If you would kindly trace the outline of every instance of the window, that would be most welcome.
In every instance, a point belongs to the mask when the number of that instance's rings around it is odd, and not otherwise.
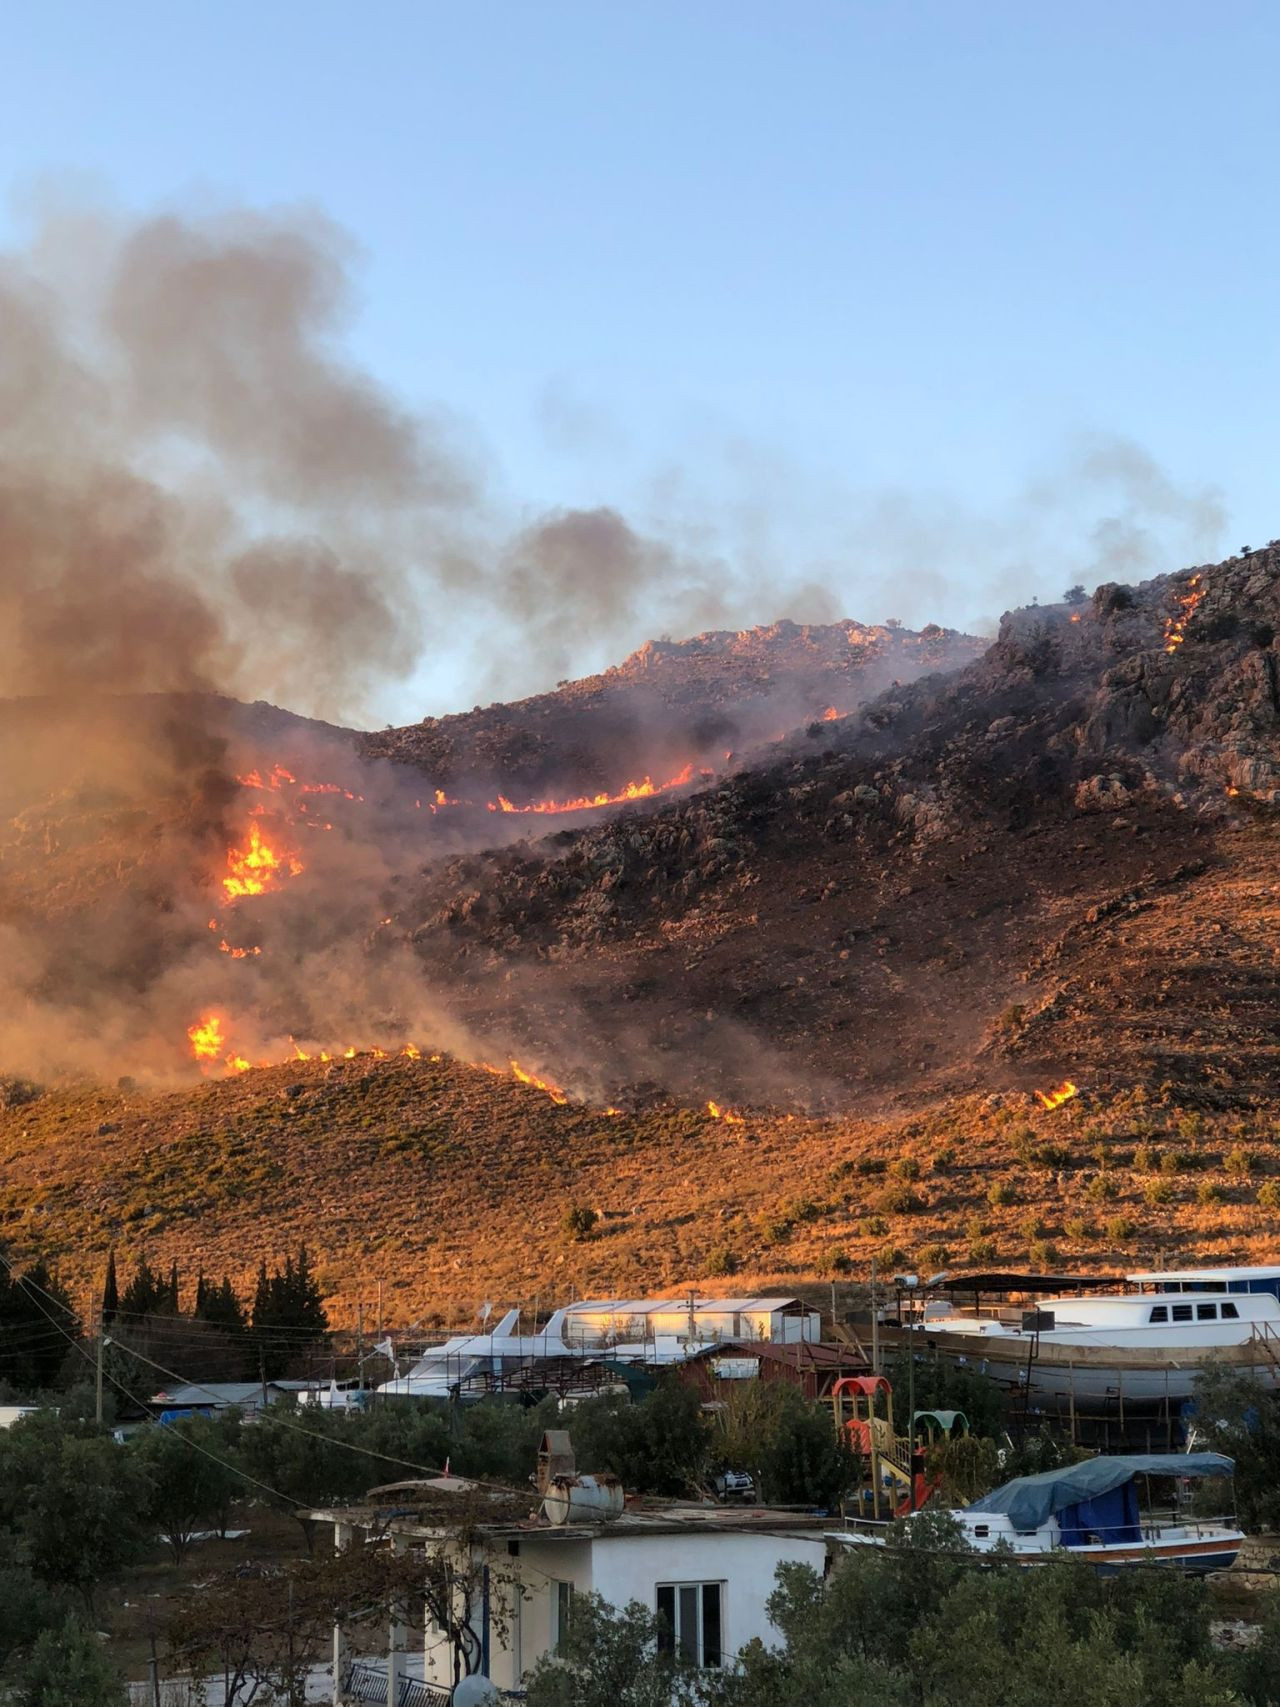
[[[554,1579],[551,1584],[551,1651],[558,1655],[563,1655],[571,1622],[574,1591],[572,1582]]]
[[[1152,1308],[1149,1319],[1151,1323],[1166,1323],[1168,1320],[1168,1310],[1166,1306],[1158,1306]]]
[[[1216,1320],[1218,1316],[1217,1304],[1199,1304],[1196,1308],[1197,1320]]]
[[[989,1538],[989,1525],[974,1525],[973,1535],[977,1539],[982,1539]]]
[[[1172,1306],[1172,1321],[1177,1322],[1190,1322],[1193,1318],[1193,1307],[1189,1304]]]
[[[656,1588],[656,1609],[659,1621],[659,1646],[661,1651],[678,1654],[683,1661],[696,1667],[713,1668],[721,1666],[723,1653],[722,1618],[722,1583],[698,1583],[658,1584]]]
[[[1238,1308],[1234,1303],[1224,1302],[1221,1306],[1221,1315],[1222,1319],[1231,1320],[1239,1320]]]

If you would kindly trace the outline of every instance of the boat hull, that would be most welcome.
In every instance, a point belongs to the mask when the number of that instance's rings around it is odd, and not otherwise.
[[[1194,1384],[1204,1365],[1211,1362],[1254,1375],[1265,1388],[1280,1388],[1280,1364],[1257,1340],[1234,1346],[1184,1346],[1165,1348],[1093,1345],[1032,1338],[890,1328],[881,1333],[886,1346],[945,1356],[1012,1388],[1026,1391],[1043,1406],[1066,1413],[1076,1406],[1088,1411],[1122,1410],[1127,1406],[1176,1406],[1193,1395]]]

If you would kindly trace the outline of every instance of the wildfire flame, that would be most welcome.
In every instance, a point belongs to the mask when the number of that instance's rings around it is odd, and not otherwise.
[[[235,959],[241,959],[260,955],[262,951],[259,945],[240,947],[236,947],[229,944],[224,938],[219,943],[219,951]]]
[[[581,811],[644,799],[687,785],[694,779],[694,767],[690,761],[675,776],[657,784],[647,775],[638,782],[629,782],[617,793],[602,792],[592,796],[583,796],[561,801],[547,800],[518,805],[501,795],[487,804],[490,811],[518,814],[557,814]],[[699,779],[710,779],[714,773],[704,770],[697,772]]]
[[[1188,589],[1184,596],[1179,599],[1177,611],[1166,619],[1164,637],[1166,654],[1174,654],[1184,641],[1186,625],[1204,597],[1200,574],[1191,577],[1187,585]]]
[[[842,713],[833,706],[829,706],[821,713],[821,721],[828,722],[832,722],[838,720],[846,714]]]
[[[1034,1093],[1043,1108],[1047,1110],[1053,1110],[1078,1095],[1078,1088],[1073,1082],[1066,1080],[1058,1087],[1048,1092],[1041,1091],[1037,1089]]]
[[[206,1073],[213,1064],[221,1061],[228,1072],[240,1073],[249,1069],[250,1062],[227,1047],[227,1041],[223,1034],[221,1015],[209,1013],[188,1028],[187,1033],[195,1060],[201,1064],[201,1070]]]
[[[729,1125],[738,1125],[745,1124],[745,1118],[730,1110],[724,1109],[714,1101],[707,1101],[706,1108],[708,1115],[713,1119]]]
[[[228,849],[227,860],[229,875],[222,880],[224,890],[229,901],[262,894],[276,888],[283,877],[298,875],[305,868],[295,854],[278,852],[264,840],[258,822],[250,822],[246,847]]]

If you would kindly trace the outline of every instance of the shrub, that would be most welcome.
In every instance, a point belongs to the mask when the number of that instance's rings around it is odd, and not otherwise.
[[[996,1260],[998,1247],[995,1241],[988,1237],[980,1237],[970,1241],[969,1250],[969,1259],[976,1264],[984,1264]]]
[[[1037,1164],[1046,1168],[1057,1169],[1069,1167],[1074,1155],[1067,1145],[1055,1143],[1047,1143],[1038,1147],[1032,1154],[1031,1159]]]
[[[792,1236],[793,1223],[783,1215],[766,1213],[759,1217],[756,1223],[760,1238],[765,1245],[769,1246],[784,1242]]]
[[[837,1248],[823,1253],[819,1264],[821,1271],[832,1276],[849,1274],[854,1268],[853,1260],[845,1250]]]
[[[1006,1182],[994,1182],[989,1189],[987,1195],[987,1202],[994,1207],[1007,1206],[1017,1201],[1017,1194],[1013,1186]]]
[[[1280,1209],[1280,1180],[1268,1180],[1259,1187],[1257,1195],[1257,1202],[1261,1207],[1271,1210]]]
[[[886,1172],[887,1164],[884,1158],[876,1157],[867,1157],[859,1160],[856,1165],[856,1170],[859,1175],[865,1177],[880,1176]]]
[[[798,1197],[787,1201],[780,1205],[780,1212],[792,1223],[803,1223],[820,1218],[824,1211],[820,1204],[808,1197]]]
[[[888,1221],[880,1215],[872,1215],[865,1218],[863,1222],[863,1233],[869,1237],[883,1237],[888,1231]]]
[[[1194,1171],[1199,1167],[1199,1159],[1194,1152],[1178,1149],[1165,1152],[1160,1159],[1160,1171],[1167,1176]]]
[[[1106,1201],[1115,1199],[1119,1193],[1119,1189],[1114,1180],[1103,1174],[1098,1174],[1091,1180],[1086,1188],[1086,1194],[1093,1201]]]
[[[706,1260],[705,1269],[707,1275],[715,1277],[732,1275],[738,1271],[741,1264],[737,1255],[727,1244],[712,1248]]]
[[[1245,1177],[1257,1171],[1260,1165],[1259,1159],[1255,1153],[1237,1145],[1224,1157],[1224,1168],[1228,1174]]]
[[[932,1170],[937,1173],[943,1174],[948,1172],[955,1164],[955,1149],[948,1144],[939,1148],[934,1154],[932,1160]]]
[[[1022,1224],[1021,1230],[1024,1236],[1030,1243],[1045,1237],[1048,1231],[1047,1223],[1038,1215],[1033,1215]]]
[[[913,1156],[904,1156],[893,1165],[893,1172],[898,1179],[909,1182],[915,1181],[919,1179],[921,1172],[920,1164]]]
[[[1033,1240],[1029,1247],[1029,1257],[1032,1264],[1043,1269],[1052,1269],[1059,1262],[1059,1253],[1057,1247],[1047,1239]]]
[[[1131,1238],[1134,1231],[1134,1224],[1130,1218],[1124,1215],[1117,1215],[1109,1219],[1106,1223],[1106,1233],[1115,1243],[1122,1244],[1126,1242]]]
[[[925,1199],[913,1191],[906,1182],[887,1188],[878,1201],[882,1211],[888,1214],[910,1214],[919,1212],[926,1207]]]
[[[1133,1162],[1136,1170],[1144,1172],[1155,1172],[1159,1165],[1159,1156],[1156,1150],[1150,1145],[1145,1143],[1138,1145],[1134,1152]]]
[[[965,1225],[965,1236],[970,1240],[981,1239],[987,1232],[987,1223],[980,1217],[975,1216],[968,1219]]]
[[[1165,1179],[1153,1179],[1146,1182],[1143,1192],[1145,1200],[1148,1204],[1155,1205],[1167,1203],[1172,1200],[1174,1194],[1172,1186]]]
[[[949,1261],[949,1251],[942,1243],[927,1243],[919,1248],[916,1254],[917,1265],[923,1271],[935,1271],[945,1268]]]
[[[1205,1123],[1203,1115],[1194,1111],[1188,1111],[1180,1114],[1176,1121],[1176,1130],[1180,1136],[1189,1139],[1197,1138],[1203,1134]]]
[[[597,1210],[584,1205],[571,1205],[564,1210],[561,1223],[563,1230],[571,1240],[582,1241],[591,1237],[599,1219]]]
[[[1197,1201],[1203,1205],[1219,1204],[1225,1201],[1226,1195],[1224,1188],[1219,1182],[1211,1180],[1204,1180],[1197,1189]]]
[[[1065,1235],[1074,1240],[1083,1241],[1092,1237],[1092,1228],[1090,1223],[1082,1217],[1074,1217],[1065,1221],[1063,1230]]]

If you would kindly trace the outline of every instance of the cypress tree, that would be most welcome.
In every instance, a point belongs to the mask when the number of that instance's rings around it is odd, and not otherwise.
[[[102,1314],[105,1323],[111,1321],[118,1312],[120,1303],[115,1249],[113,1245],[109,1254],[102,1299]]]

